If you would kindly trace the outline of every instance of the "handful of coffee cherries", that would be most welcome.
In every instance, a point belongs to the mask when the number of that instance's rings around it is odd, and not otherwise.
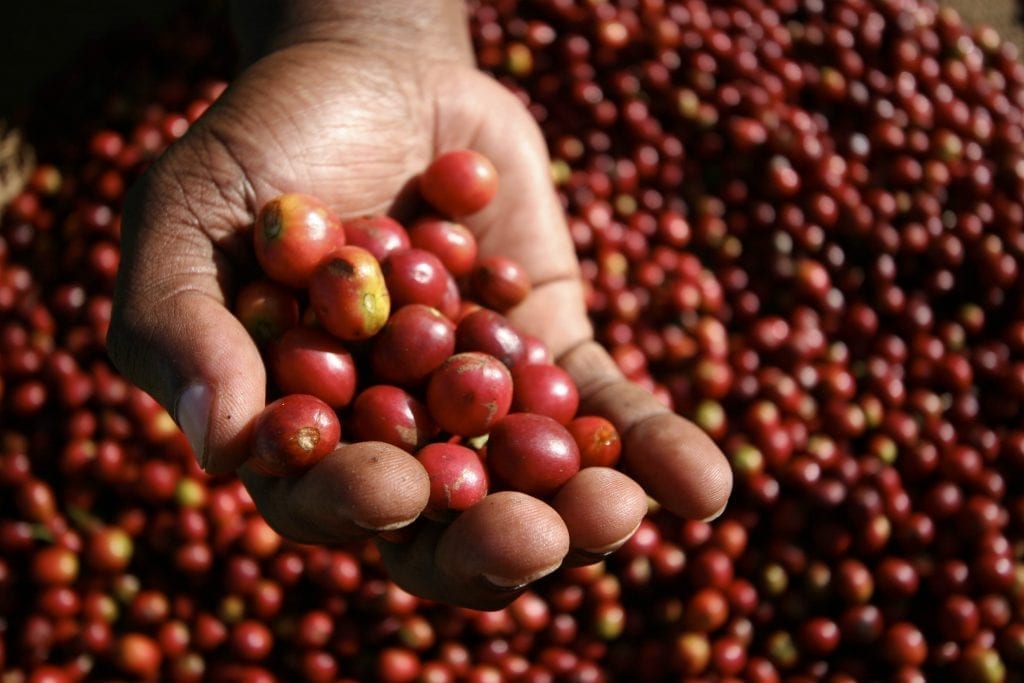
[[[472,506],[493,490],[515,490],[548,500],[582,467],[615,467],[621,450],[620,437],[611,422],[597,415],[579,415],[579,393],[570,375],[554,362],[542,341],[517,329],[505,314],[530,295],[531,283],[523,265],[500,255],[480,256],[475,237],[459,220],[488,206],[497,191],[498,175],[491,161],[471,149],[459,149],[440,154],[417,179],[420,195],[433,210],[405,226],[387,215],[362,216],[342,222],[320,198],[300,193],[282,194],[261,207],[254,228],[254,248],[263,276],[245,285],[237,296],[233,310],[260,347],[267,365],[271,400],[255,421],[248,465],[268,477],[298,477],[345,442],[378,441],[406,450],[424,466],[431,483],[425,515],[444,520]]]

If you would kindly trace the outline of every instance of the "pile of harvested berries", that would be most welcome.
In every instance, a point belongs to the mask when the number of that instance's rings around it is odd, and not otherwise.
[[[1014,47],[930,0],[621,0],[593,2],[473,2],[470,24],[479,63],[524,99],[546,136],[599,339],[624,371],[711,434],[730,458],[737,485],[726,515],[709,525],[653,511],[625,547],[598,565],[559,571],[536,584],[504,610],[480,612],[423,601],[387,580],[372,543],[330,548],[291,544],[269,529],[236,478],[203,475],[169,415],[113,371],[103,347],[119,253],[119,219],[125,189],[222,91],[231,57],[222,27],[194,24],[197,12],[158,39],[113,41],[82,62],[90,88],[58,88],[26,129],[39,159],[25,189],[6,205],[0,225],[0,676],[3,683],[101,680],[656,681],[1020,681],[1024,665],[1024,202],[1024,68]],[[399,338],[434,321],[431,342],[480,317],[467,336],[480,344],[510,301],[475,290],[480,310],[452,306],[447,277],[432,291],[415,289],[385,317]],[[464,251],[437,253],[452,227],[404,227],[416,264],[375,256],[391,298],[403,271],[432,260],[466,276],[478,261]],[[386,388],[431,399],[421,382],[437,368],[375,363],[371,352],[360,366]],[[380,428],[356,415],[362,398],[393,406],[391,390],[324,397],[342,431]],[[265,284],[237,309],[257,338],[280,329],[282,307],[259,308],[276,286]],[[266,345],[268,365],[311,362],[299,351],[322,343],[301,332]],[[440,433],[473,441],[436,412]],[[317,393],[311,388],[276,386],[277,396]],[[424,360],[460,355],[446,346]]]

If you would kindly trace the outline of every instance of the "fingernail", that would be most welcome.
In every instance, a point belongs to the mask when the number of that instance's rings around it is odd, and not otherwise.
[[[534,573],[525,577],[510,578],[492,574],[483,574],[483,579],[494,587],[506,591],[511,591],[518,590],[552,573],[560,567],[560,563]]]
[[[200,384],[192,384],[181,393],[176,403],[175,410],[176,421],[190,443],[196,458],[201,468],[205,469],[207,463],[206,444],[211,402],[210,390],[204,385]]]
[[[642,519],[631,531],[620,539],[614,542],[598,548],[591,548],[577,549],[577,551],[583,554],[594,558],[599,559],[611,554],[617,550],[629,540],[635,533],[642,523]]]
[[[357,520],[353,520],[356,525],[371,532],[395,532],[411,525],[419,519],[418,516],[404,520],[388,523],[373,523]]]
[[[722,515],[725,511],[727,507],[727,503],[717,511],[711,515],[699,521],[707,523],[713,521]]]

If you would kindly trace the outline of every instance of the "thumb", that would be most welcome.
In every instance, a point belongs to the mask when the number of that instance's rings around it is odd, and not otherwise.
[[[231,242],[240,240],[240,231],[227,226],[245,224],[224,214],[223,203],[212,211],[204,211],[202,195],[191,194],[165,165],[147,174],[129,196],[124,213],[122,261],[115,290],[111,324],[107,340],[108,352],[116,368],[128,379],[149,393],[169,411],[190,441],[200,466],[212,473],[232,471],[246,458],[249,427],[265,403],[266,374],[258,349],[246,330],[225,304],[225,286],[231,266]],[[224,238],[218,241],[208,222],[219,217]]]

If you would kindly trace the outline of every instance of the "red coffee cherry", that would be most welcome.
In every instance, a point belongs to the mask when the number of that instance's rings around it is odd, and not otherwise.
[[[516,490],[543,498],[552,495],[580,469],[580,453],[575,441],[566,428],[551,418],[543,415],[527,413],[512,413],[497,422],[491,429],[487,443],[487,465],[500,482]]]
[[[267,202],[261,209],[255,222],[254,239],[256,257],[265,273],[277,282],[296,288],[303,288],[308,284],[313,273],[321,263],[345,242],[345,234],[339,218],[318,198],[303,193],[287,193]]]
[[[297,394],[284,397],[269,404],[257,417],[253,427],[251,454],[248,463],[252,469],[264,475],[278,477],[294,476],[305,471],[317,463],[337,446],[341,435],[340,421],[331,407],[314,396]]]
[[[476,451],[461,445],[452,443],[433,443],[425,446],[416,453],[417,458],[427,471],[430,482],[430,494],[427,513],[443,519],[446,512],[464,510],[474,505],[485,497],[488,491],[489,480],[483,463]]]
[[[427,387],[427,404],[431,414],[443,430],[466,438],[486,434],[495,423],[507,414],[511,405],[513,389],[511,373],[501,361],[487,354],[476,352],[466,352],[453,355],[432,374]]]
[[[438,156],[419,177],[419,186],[421,194],[432,206],[450,217],[458,218],[475,213],[489,204],[496,193],[498,180],[497,172],[491,161],[478,152],[467,149],[460,149],[446,152]]]

